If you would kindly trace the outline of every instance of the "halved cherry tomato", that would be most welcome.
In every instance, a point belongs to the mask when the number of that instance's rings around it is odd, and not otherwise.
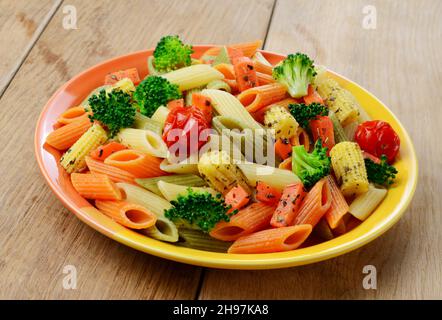
[[[378,158],[384,155],[387,157],[388,163],[392,163],[398,152],[400,147],[400,138],[391,126],[387,122],[379,120],[374,120],[372,121],[367,121],[359,125],[355,134],[355,140],[363,150]]]

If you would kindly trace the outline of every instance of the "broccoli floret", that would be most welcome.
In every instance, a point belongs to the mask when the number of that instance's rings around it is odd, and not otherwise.
[[[153,54],[154,58],[154,65],[156,70],[163,73],[178,69],[187,66],[191,65],[191,55],[193,52],[192,46],[188,45],[184,45],[178,36],[173,36],[169,35],[161,38],[156,47]]]
[[[372,160],[368,158],[365,158],[365,165],[367,173],[368,180],[374,183],[388,187],[389,185],[393,184],[397,173],[398,173],[397,169],[393,166],[388,164],[386,155],[382,155],[380,159],[380,163],[377,163]]]
[[[166,79],[162,77],[158,76],[148,76],[137,86],[136,90],[133,95],[134,99],[138,105],[141,113],[149,117],[152,116],[159,106],[166,105],[169,101],[177,99],[182,98],[182,95],[177,85],[172,84]]]
[[[314,119],[318,116],[324,116],[328,115],[328,111],[327,107],[321,104],[317,103],[312,103],[308,105],[302,103],[298,104],[289,104],[289,110],[292,115],[297,121],[299,125],[305,129],[309,129],[309,121]]]
[[[136,110],[131,103],[131,97],[129,94],[119,90],[114,90],[109,93],[108,94],[103,88],[99,93],[89,98],[89,105],[93,114],[88,117],[92,120],[98,120],[109,129],[111,138],[122,128],[130,127],[134,122]]]
[[[286,59],[284,59],[282,63],[273,69],[273,78],[288,87],[288,92],[292,97],[299,98],[308,94],[308,85],[312,82],[313,78],[316,74],[313,63],[315,62],[306,55],[301,53],[297,53],[295,54],[289,54]]]
[[[321,139],[318,139],[315,144],[314,150],[310,153],[307,152],[304,146],[294,146],[292,153],[292,169],[295,174],[300,178],[306,188],[310,188],[318,181],[322,178],[330,173],[330,157],[327,156],[327,148],[322,146]]]
[[[227,212],[231,209],[231,205],[226,205],[221,197],[221,193],[214,196],[207,192],[196,192],[189,188],[187,190],[187,194],[178,196],[177,200],[170,201],[173,207],[165,211],[165,216],[175,222],[196,227],[207,233],[220,221],[230,221],[230,216],[237,213],[238,210],[234,210],[230,213]]]

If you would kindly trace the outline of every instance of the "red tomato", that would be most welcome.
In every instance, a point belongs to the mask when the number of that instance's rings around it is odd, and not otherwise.
[[[379,158],[384,154],[387,158],[389,163],[392,163],[398,152],[400,147],[400,138],[389,124],[386,122],[378,120],[367,121],[359,125],[355,134],[355,140],[363,150],[378,158]]]
[[[258,181],[256,187],[256,199],[261,202],[271,205],[276,205],[279,201],[281,197],[281,192],[267,184],[261,181]]]
[[[211,119],[208,118],[207,114],[198,108],[191,106],[186,107],[182,106],[175,106],[169,113],[166,119],[163,131],[163,139],[169,148],[176,143],[185,143],[185,149],[188,155],[193,151],[197,151],[206,142],[199,138],[202,131],[206,129],[210,128]],[[191,143],[195,143],[191,139],[191,134],[197,134],[196,138],[197,140],[197,145],[191,147]],[[177,132],[172,129],[180,129],[181,131]],[[175,131],[172,134],[171,130]]]

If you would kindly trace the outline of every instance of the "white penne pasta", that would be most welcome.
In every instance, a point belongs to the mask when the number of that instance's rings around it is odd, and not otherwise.
[[[357,121],[352,121],[354,122],[351,122],[343,128],[345,133],[348,138],[349,141],[354,141],[354,136],[356,131],[359,124]]]
[[[372,184],[370,184],[367,192],[360,195],[354,199],[349,208],[349,211],[353,216],[362,221],[366,219],[376,208],[383,200],[387,194],[387,190],[383,188],[377,188]]]
[[[209,65],[205,64],[196,64],[198,65],[193,65],[176,70],[163,75],[162,76],[172,83],[178,85],[179,89],[183,91],[204,86],[210,82],[214,80],[219,80],[224,78],[223,74]]]
[[[190,186],[194,187],[207,186],[206,182],[200,177],[196,175],[192,174],[175,174],[173,175],[165,176],[149,178],[139,179],[135,179],[136,183],[148,190],[160,196],[161,196],[161,192],[158,188],[157,184],[159,181],[163,181],[180,185]]]
[[[164,211],[169,209],[173,206],[161,197],[151,192],[139,187],[126,183],[117,183],[117,186],[123,190],[125,194],[126,201],[132,203],[140,205],[144,207],[156,215],[157,219],[156,223],[154,226],[147,229],[139,230],[144,234],[155,239],[170,242],[174,242],[178,241],[178,231],[174,223],[164,216]]]
[[[257,51],[254,55],[252,59],[254,61],[258,61],[268,66],[272,66],[268,60],[263,56],[261,52]]]
[[[260,181],[267,183],[269,185],[282,191],[287,185],[299,182],[301,180],[294,173],[288,170],[271,167],[269,166],[252,163],[247,163],[238,164],[238,166],[244,174],[249,182],[250,186],[255,187],[257,182]]]
[[[133,127],[136,129],[140,129],[149,130],[157,134],[157,135],[161,135],[162,134],[163,124],[148,117],[138,112],[136,112]]]
[[[86,163],[85,159],[88,154],[93,150],[102,144],[107,140],[107,134],[105,130],[97,123],[95,123],[67,150],[61,158],[60,161],[61,166],[65,169],[67,173],[71,173],[80,171],[86,168]]]
[[[166,172],[171,173],[187,174],[188,173],[199,174],[198,170],[197,163],[195,163],[186,159],[184,161],[177,163],[171,163],[167,160],[169,159],[164,159],[161,163],[160,165],[160,169]]]
[[[229,116],[237,120],[242,122],[247,128],[252,129],[262,129],[262,126],[257,122],[256,122],[250,114],[236,97],[229,93],[221,90],[209,89],[202,90],[202,94],[210,98],[214,108],[219,115],[224,116]]]
[[[167,107],[161,106],[154,112],[154,113],[151,117],[151,119],[158,122],[163,126],[169,113],[169,109]]]
[[[168,183],[164,181],[159,181],[157,185],[164,198],[169,201],[176,200],[178,196],[178,195],[187,193],[188,188],[192,188],[192,191],[199,192],[207,192],[213,195],[215,195],[219,193],[213,189],[209,187],[191,187]]]
[[[131,128],[121,129],[117,136],[118,140],[123,144],[130,148],[144,152],[154,156],[162,158],[166,158],[168,151],[167,146],[162,139],[161,136],[149,130],[135,129]]]

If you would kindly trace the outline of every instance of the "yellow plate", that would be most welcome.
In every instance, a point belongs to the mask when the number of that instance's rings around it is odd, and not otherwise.
[[[381,119],[390,123],[401,139],[400,154],[395,165],[399,172],[395,186],[391,188],[383,202],[369,218],[357,227],[344,235],[323,243],[289,252],[247,255],[215,253],[180,247],[146,237],[123,227],[102,214],[76,193],[71,184],[68,175],[57,165],[60,153],[44,144],[46,136],[51,132],[58,116],[67,108],[77,105],[95,88],[101,85],[106,74],[118,70],[136,67],[143,78],[147,73],[147,57],[153,54],[151,49],[112,59],[91,68],[80,74],[61,87],[50,99],[40,115],[35,134],[35,147],[36,157],[42,172],[53,192],[57,195],[67,208],[83,221],[95,229],[113,239],[138,250],[161,257],[185,263],[209,267],[233,269],[263,269],[282,268],[307,264],[335,257],[360,247],[378,237],[398,221],[410,202],[416,188],[418,169],[414,148],[409,136],[399,121],[389,109],[373,95],[355,83],[333,72],[329,74],[355,96],[361,105],[373,119]],[[280,61],[284,56],[269,52],[261,51],[273,63]],[[212,46],[195,46],[195,58]]]

